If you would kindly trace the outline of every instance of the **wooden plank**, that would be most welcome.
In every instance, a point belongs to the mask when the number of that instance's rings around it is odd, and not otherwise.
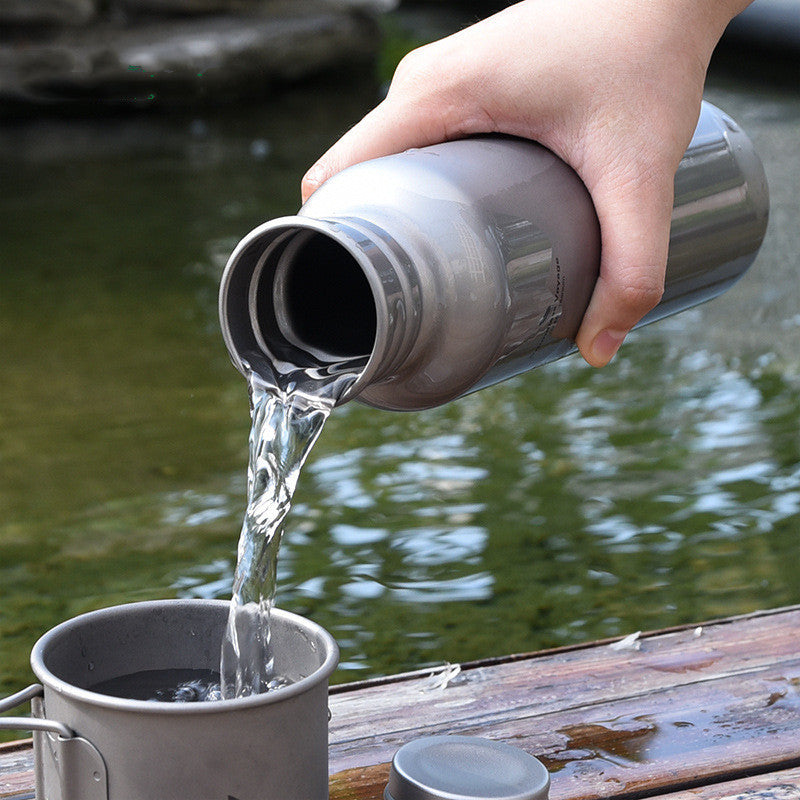
[[[385,734],[413,729],[423,724],[455,725],[464,719],[488,721],[493,716],[502,716],[512,709],[517,713],[545,714],[625,697],[645,696],[659,690],[758,670],[800,656],[796,633],[800,628],[800,609],[794,608],[785,611],[755,615],[640,638],[639,649],[615,650],[610,647],[594,645],[523,657],[504,663],[467,668],[449,684],[446,693],[425,692],[425,678],[401,678],[392,683],[390,692],[383,683],[376,686],[342,687],[331,699],[331,741],[343,745],[369,739],[376,729]],[[357,765],[343,762],[341,768]]]
[[[752,772],[765,772],[800,761],[800,648],[796,634],[800,620],[797,608],[643,638],[638,649],[616,650],[607,646],[597,646],[466,669],[441,690],[432,689],[433,679],[417,676],[389,686],[364,687],[332,697],[331,798],[380,798],[388,773],[388,763],[398,747],[417,736],[436,733],[465,733],[509,741],[540,757],[553,774],[552,800],[582,800],[586,798],[638,797],[732,778]]]
[[[643,712],[656,694],[686,686],[689,698],[701,684],[754,675],[797,659],[800,653],[795,633],[800,626],[800,610],[792,609],[782,613],[746,617],[736,621],[703,626],[699,636],[694,628],[642,638],[638,649],[616,650],[608,646],[595,646],[520,659],[509,663],[465,669],[442,690],[432,689],[437,679],[416,677],[391,684],[346,691],[331,697],[331,762],[333,771],[388,761],[395,749],[413,733],[489,729],[504,723],[536,719],[574,709],[578,711],[624,699],[639,701]]]
[[[800,800],[800,766],[789,769],[750,776],[735,780],[709,784],[677,792],[646,797],[643,800],[696,800]],[[332,777],[330,800],[383,800],[382,792],[388,778],[389,769],[388,764],[363,770],[353,770]]]
[[[32,738],[0,745],[0,798],[13,798],[21,800],[32,796],[34,786],[33,771]]]
[[[752,773],[766,773],[800,765],[800,648],[796,633],[800,626],[800,607],[690,628],[646,636],[626,650],[601,644],[506,659],[488,664],[465,665],[458,674],[429,676],[426,672],[332,689],[330,755],[332,800],[380,800],[388,774],[388,763],[396,749],[409,740],[430,733],[468,733],[509,741],[540,757],[553,774],[551,800],[587,800],[591,798],[639,798],[730,781]],[[32,790],[32,760],[28,746],[4,754],[0,748],[0,799]]]
[[[800,800],[800,767],[776,772],[748,777],[734,781],[708,785],[690,790],[661,796],[660,800]]]

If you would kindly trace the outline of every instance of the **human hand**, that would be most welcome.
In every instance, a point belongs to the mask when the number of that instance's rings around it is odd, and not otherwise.
[[[706,71],[714,47],[731,18],[750,3],[742,0],[524,0],[485,20],[407,55],[399,65],[385,100],[334,144],[308,172],[302,182],[303,201],[330,176],[352,164],[412,148],[486,132],[507,133],[541,142],[574,168],[590,191],[600,222],[602,250],[599,278],[575,341],[588,364],[601,367],[611,359],[632,327],[658,303],[663,291],[675,173],[696,126]]]

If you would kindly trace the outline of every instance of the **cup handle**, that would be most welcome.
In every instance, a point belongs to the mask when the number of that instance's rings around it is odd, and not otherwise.
[[[38,794],[45,786],[45,771],[44,763],[46,746],[51,750],[53,764],[57,764],[55,779],[59,786],[61,800],[108,800],[107,769],[101,754],[89,741],[78,735],[72,729],[60,722],[44,718],[43,687],[39,684],[34,684],[0,701],[0,714],[28,702],[31,702],[31,717],[0,717],[0,729],[33,731],[35,735],[34,758],[35,781]],[[56,734],[55,738],[45,734]]]
[[[42,731],[55,733],[64,738],[72,738],[76,735],[69,727],[58,721],[31,717],[0,717],[0,729],[9,730],[19,730]],[[0,714],[30,701],[35,698],[43,696],[43,687],[39,684],[34,684],[0,701]]]

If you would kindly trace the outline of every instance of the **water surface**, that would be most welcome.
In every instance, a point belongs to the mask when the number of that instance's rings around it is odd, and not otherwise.
[[[410,414],[379,412],[351,402],[333,413],[301,476],[279,560],[277,605],[311,617],[331,631],[343,651],[337,681],[547,647],[800,602],[800,225],[800,97],[784,88],[748,87],[718,75],[706,94],[749,129],[765,161],[774,201],[767,239],[755,266],[728,296],[634,334],[610,367],[594,372],[575,356],[430,412]],[[27,658],[34,642],[46,629],[80,612],[121,602],[168,597],[229,597],[244,504],[249,420],[246,382],[229,364],[216,321],[216,290],[222,266],[236,241],[260,221],[297,210],[299,177],[320,152],[375,101],[377,89],[369,84],[344,93],[301,89],[256,107],[186,116],[28,122],[0,129],[0,493],[0,694],[32,682]]]

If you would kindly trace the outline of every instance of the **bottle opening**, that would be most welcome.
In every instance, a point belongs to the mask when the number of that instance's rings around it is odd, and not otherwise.
[[[374,346],[377,327],[377,316],[374,298],[367,279],[355,258],[341,245],[324,234],[309,230],[297,232],[279,253],[273,281],[260,281],[255,301],[260,312],[272,307],[279,331],[290,344],[326,361],[351,359],[370,355]]]

